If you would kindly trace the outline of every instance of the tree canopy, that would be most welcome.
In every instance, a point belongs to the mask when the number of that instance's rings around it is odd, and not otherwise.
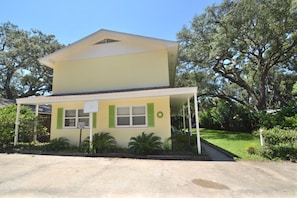
[[[11,99],[14,99],[20,97],[25,97],[35,95],[42,95],[51,91],[52,85],[52,69],[40,64],[38,59],[55,51],[63,47],[55,38],[53,35],[47,35],[38,30],[25,31],[20,29],[15,25],[9,22],[7,22],[0,25],[0,97]]]
[[[182,78],[188,76],[188,83],[198,85],[199,96],[222,98],[230,102],[239,103],[252,109],[257,110],[264,110],[268,108],[278,108],[285,105],[294,98],[291,93],[293,85],[296,81],[297,59],[297,8],[295,0],[225,0],[219,5],[214,5],[206,9],[205,13],[194,17],[191,23],[190,27],[184,27],[178,34],[178,40],[180,43],[179,71],[177,84],[183,87]]]

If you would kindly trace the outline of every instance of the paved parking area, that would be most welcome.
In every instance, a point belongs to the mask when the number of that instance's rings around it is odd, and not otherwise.
[[[151,197],[244,197],[297,197],[297,164],[288,162],[229,162],[195,161],[143,160],[129,159],[107,158],[70,157],[12,154],[0,154],[0,197]]]

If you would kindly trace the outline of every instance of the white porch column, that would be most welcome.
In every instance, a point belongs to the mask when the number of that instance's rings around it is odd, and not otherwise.
[[[19,123],[20,125],[19,121],[20,111],[21,104],[19,103],[17,103],[17,110],[16,114],[15,129],[14,142],[14,146],[16,146],[18,141]]]
[[[200,134],[199,125],[198,110],[197,97],[197,93],[194,93],[194,98],[195,114],[195,120],[196,126],[197,140],[197,144],[198,154],[201,154],[201,149]]]
[[[185,105],[183,105],[183,126],[184,132],[186,130],[186,126],[185,113]]]
[[[34,125],[34,129],[33,142],[36,142],[37,140],[37,123],[38,125],[37,120],[35,120]],[[35,115],[37,118],[39,110],[39,106],[40,105],[36,104],[35,109]]]
[[[192,134],[192,122],[191,117],[190,102],[190,98],[188,98],[187,101],[188,105],[187,103],[188,107],[188,114],[189,128],[189,132],[191,136]]]
[[[93,113],[91,113],[93,112],[89,113],[89,125],[90,129],[89,134],[89,143],[90,151],[92,151],[93,147]]]

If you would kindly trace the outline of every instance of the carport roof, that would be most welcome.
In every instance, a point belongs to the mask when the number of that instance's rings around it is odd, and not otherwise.
[[[121,99],[130,99],[150,97],[160,97],[169,96],[171,101],[171,105],[175,107],[180,107],[186,103],[188,98],[192,98],[196,92],[197,94],[197,87],[182,87],[178,88],[164,88],[152,89],[140,90],[122,91],[118,90],[118,91],[98,93],[76,94],[54,95],[44,96],[40,96],[24,98],[20,98],[16,100],[17,104],[52,104],[57,103],[78,102],[96,101],[95,100],[101,101]]]

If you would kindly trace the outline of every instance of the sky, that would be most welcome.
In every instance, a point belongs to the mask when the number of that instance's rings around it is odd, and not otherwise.
[[[195,15],[199,15],[203,13],[206,8],[214,4],[220,4],[223,0],[0,0],[1,9],[0,16],[0,25],[8,21],[16,25],[21,29],[26,30],[36,29],[46,34],[55,35],[57,40],[61,43],[67,45],[72,43],[101,29],[105,29],[122,32],[145,36],[169,40],[176,40],[176,34],[181,30],[183,26],[189,26],[191,21]]]

